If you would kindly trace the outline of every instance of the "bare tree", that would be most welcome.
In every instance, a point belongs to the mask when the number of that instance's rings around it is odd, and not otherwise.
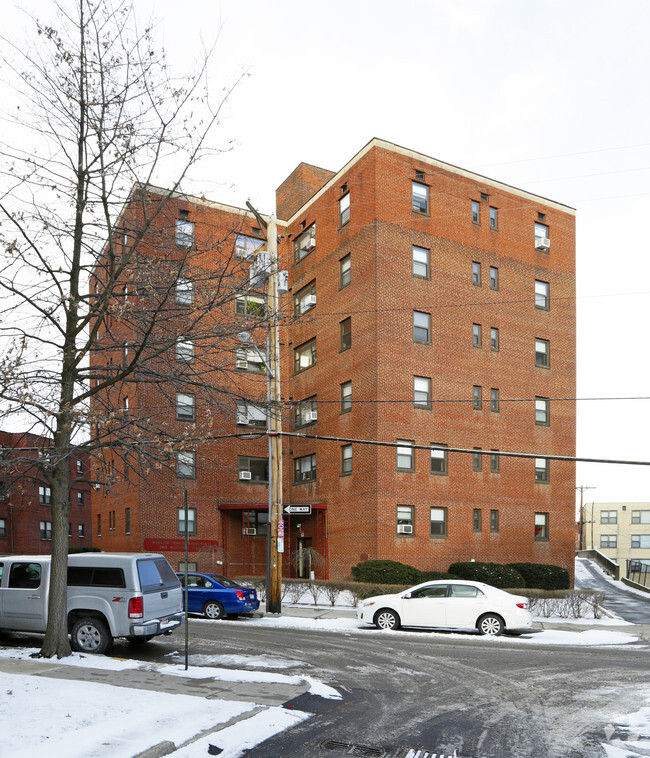
[[[83,451],[95,456],[92,471],[109,485],[116,455],[145,473],[149,461],[168,466],[179,433],[160,419],[154,395],[164,396],[172,388],[188,388],[214,405],[224,393],[235,392],[232,383],[215,381],[215,372],[227,371],[226,351],[231,351],[237,324],[217,316],[238,294],[248,275],[233,252],[235,230],[204,230],[190,240],[187,228],[173,229],[188,170],[210,151],[209,138],[232,87],[212,102],[207,89],[208,53],[194,76],[175,79],[154,44],[151,28],[139,29],[130,3],[119,0],[74,0],[56,5],[57,21],[47,24],[34,20],[36,39],[16,45],[5,39],[4,77],[13,80],[13,109],[4,115],[12,142],[0,143],[0,237],[2,245],[0,324],[0,411],[3,424],[17,422],[52,439],[47,455],[31,462],[52,488],[52,569],[47,630],[40,655],[61,657],[70,654],[66,616],[66,584],[71,458]],[[146,412],[133,413],[125,402],[130,384],[146,380],[153,397]],[[209,423],[202,428],[194,425],[182,431],[181,448],[212,432]],[[153,188],[163,167],[173,166],[175,178],[164,191]],[[171,229],[182,237],[172,248],[164,241]]]

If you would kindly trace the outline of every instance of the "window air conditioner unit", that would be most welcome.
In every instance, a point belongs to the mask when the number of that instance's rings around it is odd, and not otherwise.
[[[550,247],[550,242],[549,238],[543,238],[539,237],[535,239],[535,248],[544,251],[548,251]]]
[[[237,259],[246,259],[248,256],[247,250],[244,248],[236,248],[235,251],[235,255]]]
[[[256,528],[252,527],[248,527],[250,528],[244,528],[242,529],[242,533],[243,535],[254,536],[256,535]]]
[[[310,294],[312,295],[307,295],[304,299],[304,303],[305,307],[315,306],[317,301],[316,295],[314,294]]]
[[[249,421],[247,414],[243,413],[237,413],[236,416],[236,423],[239,425],[246,425],[250,422]],[[249,472],[240,472],[243,473],[251,473]]]
[[[315,238],[311,237],[307,242],[305,248],[307,250],[312,250],[316,247],[316,243]]]
[[[252,479],[252,475],[250,471],[240,471],[239,474],[239,479],[242,480],[250,480]]]
[[[409,524],[399,524],[397,527],[397,533],[406,534],[412,534],[413,532],[413,526]]]
[[[306,420],[310,422],[317,421],[317,411],[315,410],[310,410],[312,411],[307,411],[306,416]]]
[[[305,472],[301,472],[301,480],[310,480],[312,477],[312,475],[310,471],[303,471]]]

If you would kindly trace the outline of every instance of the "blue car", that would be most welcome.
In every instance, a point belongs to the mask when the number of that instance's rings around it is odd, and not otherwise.
[[[225,616],[252,612],[260,608],[256,590],[239,585],[235,582],[221,575],[203,574],[193,572],[188,574],[188,613],[199,613],[210,619],[221,619]],[[176,574],[184,588],[185,585],[185,573]],[[185,602],[185,592],[183,592],[183,602]]]

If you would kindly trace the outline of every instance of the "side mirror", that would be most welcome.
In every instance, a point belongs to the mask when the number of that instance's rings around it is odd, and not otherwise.
[[[411,599],[411,593],[408,593],[403,596],[403,599]]]

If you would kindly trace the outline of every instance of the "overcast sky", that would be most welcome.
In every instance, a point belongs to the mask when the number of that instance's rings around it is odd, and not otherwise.
[[[578,399],[578,456],[650,461],[650,399],[589,400],[593,398],[644,398],[650,396],[648,341],[650,302],[650,231],[647,227],[650,171],[650,106],[647,79],[650,68],[650,3],[645,0],[376,0],[186,0],[133,0],[143,19],[152,11],[158,22],[158,34],[174,65],[190,68],[202,43],[219,38],[212,78],[215,88],[228,85],[243,69],[250,73],[232,96],[213,144],[218,147],[234,146],[232,152],[210,161],[185,189],[242,207],[248,198],[264,212],[274,211],[274,189],[301,160],[337,171],[372,137],[382,138],[577,208]],[[577,483],[597,488],[585,492],[585,502],[650,501],[650,467],[578,464]],[[24,26],[18,6],[44,17],[52,6],[50,0],[9,1],[3,22],[6,33]]]

